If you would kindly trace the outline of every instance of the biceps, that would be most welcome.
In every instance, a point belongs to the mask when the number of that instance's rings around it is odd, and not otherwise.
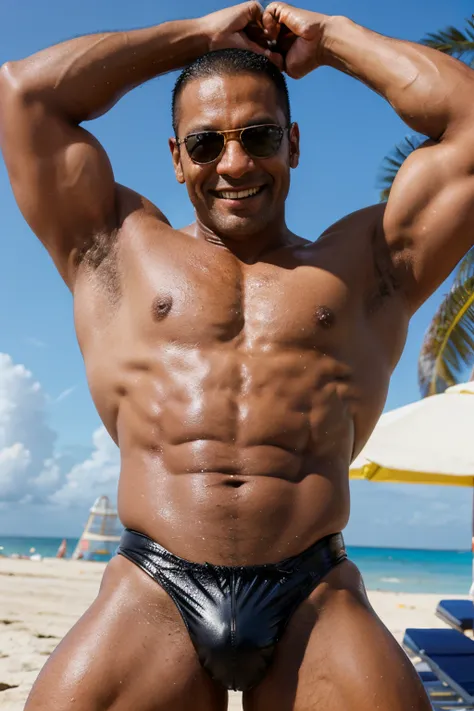
[[[410,301],[416,309],[449,275],[459,261],[474,243],[474,159],[470,158],[468,146],[436,144],[431,144],[413,153],[401,168],[394,183],[384,216],[384,233],[399,272],[403,275],[403,283]]]
[[[2,119],[3,132],[2,145],[5,161],[16,200],[21,211],[31,228],[45,245],[63,275],[70,253],[75,247],[84,246],[84,242],[98,232],[113,227],[115,186],[112,169],[104,149],[94,137],[81,127],[70,125],[59,117],[47,115],[45,107],[38,105],[19,109],[12,115]]]

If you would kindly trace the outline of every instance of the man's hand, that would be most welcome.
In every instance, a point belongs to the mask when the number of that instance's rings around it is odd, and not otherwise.
[[[295,79],[301,78],[319,66],[323,63],[323,43],[325,26],[330,17],[326,15],[296,8],[282,2],[271,2],[264,11],[262,19],[266,38],[272,42],[276,42],[274,49],[283,55],[284,61],[283,68],[289,76]]]
[[[268,39],[264,32],[262,23],[263,7],[259,2],[251,1],[218,11],[200,18],[205,33],[209,41],[209,50],[229,48],[238,48],[250,50],[259,54],[264,54],[281,69],[283,68],[283,60],[281,54],[270,49]]]

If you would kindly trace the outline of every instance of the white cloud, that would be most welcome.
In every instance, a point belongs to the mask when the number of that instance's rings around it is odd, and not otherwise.
[[[48,472],[54,459],[54,446],[56,435],[47,423],[45,406],[46,402],[45,395],[39,383],[34,380],[32,373],[22,365],[14,364],[9,355],[0,353],[0,499],[12,501],[21,500],[27,494],[39,499],[47,495],[51,478]]]
[[[29,450],[22,444],[18,442],[8,447],[4,447],[0,452],[0,498],[5,500],[11,495],[16,493],[19,487],[19,483],[23,482],[31,464],[31,456]]]
[[[14,502],[25,504],[54,504],[63,508],[78,506],[88,507],[98,495],[107,494],[115,501],[119,467],[119,454],[117,448],[102,426],[93,435],[93,450],[89,457],[79,462],[77,456],[71,456],[71,452],[60,452],[55,448],[56,434],[47,423],[47,396],[40,385],[23,365],[15,364],[9,355],[0,353],[0,506]],[[62,392],[57,400],[63,399],[72,392],[72,388]]]
[[[103,426],[94,431],[93,438],[94,448],[89,458],[73,466],[65,478],[63,485],[50,496],[50,501],[59,505],[71,507],[90,505],[91,501],[100,495],[107,494],[112,501],[116,501],[117,486],[120,467],[119,450],[106,431]]]

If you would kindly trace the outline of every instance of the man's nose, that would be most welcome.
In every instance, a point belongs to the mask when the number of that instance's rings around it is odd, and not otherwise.
[[[229,139],[226,144],[225,149],[216,167],[217,174],[228,175],[237,178],[242,176],[255,166],[252,159],[246,152],[240,142],[236,139]]]

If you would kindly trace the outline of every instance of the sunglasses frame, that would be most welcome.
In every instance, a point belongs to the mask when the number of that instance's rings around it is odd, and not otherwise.
[[[242,140],[242,134],[247,130],[257,128],[262,128],[266,127],[277,128],[280,134],[280,142],[277,151],[273,154],[266,157],[269,158],[276,154],[280,148],[284,133],[292,127],[283,127],[277,124],[270,124],[260,124],[233,129],[221,130],[210,130],[200,131],[189,134],[183,138],[176,138],[176,145],[179,146],[184,144],[186,148],[189,157],[191,161],[198,165],[208,165],[217,161],[221,158],[226,148],[227,142],[231,140],[237,140],[242,148],[250,157],[258,160],[265,159],[265,157],[261,157],[251,154],[246,148]],[[224,143],[220,152],[216,157],[211,160],[204,162],[196,161],[191,155],[187,147],[187,142],[189,138],[196,136],[202,134],[213,134],[222,135],[224,139]]]

